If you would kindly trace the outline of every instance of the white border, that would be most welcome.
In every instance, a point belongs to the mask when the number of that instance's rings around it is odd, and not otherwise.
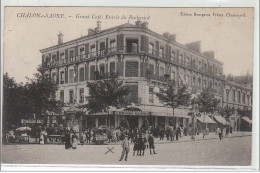
[[[109,6],[148,7],[254,7],[255,11],[254,56],[254,67],[253,112],[253,128],[252,159],[252,166],[241,167],[237,166],[187,166],[141,166],[125,166],[120,165],[116,166],[110,165],[90,165],[86,166],[78,165],[19,165],[2,164],[0,168],[4,171],[76,171],[123,171],[170,171],[174,169],[174,171],[224,171],[222,170],[231,171],[240,171],[259,170],[259,96],[259,32],[259,0],[185,0],[180,1],[176,0],[160,0],[162,1],[154,0],[114,0],[73,0],[75,1],[67,0],[27,0],[2,0],[1,3],[1,85],[3,81],[3,40],[4,18],[4,7],[7,6]],[[2,95],[2,84],[1,86],[1,97]],[[2,96],[1,98],[1,104],[2,102]],[[2,108],[1,111],[2,116]],[[2,128],[1,133],[2,135]]]

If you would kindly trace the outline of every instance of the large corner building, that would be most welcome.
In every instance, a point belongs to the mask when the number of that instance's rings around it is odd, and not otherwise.
[[[227,84],[224,79],[223,70],[223,63],[214,58],[214,52],[201,52],[200,42],[195,42],[183,45],[176,42],[176,35],[170,35],[171,39],[168,39],[150,30],[147,22],[136,21],[135,25],[128,23],[103,30],[101,28],[101,22],[97,22],[97,28],[88,30],[88,35],[67,42],[63,42],[63,36],[61,32],[58,36],[58,44],[41,50],[42,56],[42,66],[45,70],[45,75],[50,75],[53,81],[57,82],[59,88],[56,94],[57,98],[70,106],[66,109],[72,109],[71,105],[80,105],[88,103],[85,98],[88,94],[87,82],[105,79],[112,73],[116,73],[119,80],[123,80],[125,85],[129,86],[132,91],[129,97],[131,103],[138,111],[129,112],[122,109],[111,108],[109,113],[103,112],[92,115],[85,111],[78,121],[69,121],[64,124],[64,115],[53,115],[48,117],[48,123],[52,123],[61,124],[72,127],[87,128],[103,125],[118,127],[121,117],[124,116],[128,119],[132,128],[137,127],[141,127],[143,118],[147,117],[151,126],[166,126],[172,122],[172,109],[164,106],[154,94],[164,88],[166,84],[166,80],[175,80],[176,83],[182,82],[187,84],[190,90],[194,90],[198,93],[204,88],[210,87],[218,99],[220,99],[222,104],[229,104],[225,95],[228,88]],[[189,108],[179,108],[175,110],[176,123],[184,126],[188,126],[190,117],[188,116]],[[248,107],[252,104],[249,101],[253,94],[248,90],[244,89],[241,93],[242,102],[245,96]]]

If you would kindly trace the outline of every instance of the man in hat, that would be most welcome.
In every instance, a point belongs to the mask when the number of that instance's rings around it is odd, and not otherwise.
[[[123,161],[122,160],[124,157],[125,154],[125,161],[127,161],[127,158],[129,150],[130,150],[129,145],[128,137],[129,136],[125,135],[123,136],[122,137],[122,144],[121,145],[123,150],[122,151],[121,157],[119,161]]]
[[[153,153],[156,154],[157,154],[155,151],[154,143],[154,139],[152,135],[150,133],[148,139],[148,140],[150,152],[151,155],[152,153],[151,149],[153,149]]]

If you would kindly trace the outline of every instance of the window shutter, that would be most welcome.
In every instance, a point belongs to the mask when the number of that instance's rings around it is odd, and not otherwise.
[[[59,51],[57,51],[56,56],[56,61],[59,61]]]
[[[130,62],[126,62],[126,66],[125,70],[126,68],[125,75],[127,77],[138,77],[138,62],[134,62],[128,61]]]
[[[78,82],[78,65],[75,65],[74,68],[74,82]]]
[[[78,46],[76,46],[75,49],[75,56],[78,56]]]
[[[157,41],[156,40],[155,45],[156,52],[155,52],[158,57],[159,55],[159,41]]]
[[[140,63],[140,77],[144,77],[144,62],[142,60]],[[126,71],[128,67],[126,65]]]
[[[105,42],[106,48],[106,53],[108,50],[108,44],[109,46],[108,38],[106,38],[106,44]]]
[[[124,66],[123,68],[124,63],[123,65],[123,60],[120,56],[119,54],[118,56],[117,69],[117,71],[119,76],[123,76]]]
[[[85,68],[85,80],[89,80],[89,65],[90,64],[86,63]]]
[[[65,69],[65,83],[68,83],[68,66],[66,66]]]
[[[122,34],[118,35],[117,36],[117,49],[118,51],[123,50],[124,50],[124,35]]]
[[[56,84],[59,84],[59,70],[58,68],[57,72],[56,76],[57,74],[56,79]]]
[[[94,80],[94,77],[95,73],[94,75],[95,71],[95,66],[91,66],[90,69],[90,80]]]
[[[65,57],[67,63],[68,61],[68,49],[66,49],[65,52]]]
[[[88,57],[89,51],[89,43],[88,43],[86,44],[85,45],[85,53],[86,57]]]

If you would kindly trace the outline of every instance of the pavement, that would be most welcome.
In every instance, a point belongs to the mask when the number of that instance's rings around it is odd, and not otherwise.
[[[117,144],[103,145],[78,145],[77,149],[70,149],[66,150],[63,145],[38,145],[40,144],[30,145],[26,144],[22,145],[2,145],[2,163],[17,164],[66,164],[89,165],[136,165],[134,166],[143,165],[163,165],[178,166],[185,165],[216,166],[247,166],[251,164],[251,152],[252,136],[245,134],[233,134],[232,136],[224,138],[221,141],[216,137],[210,135],[206,136],[206,140],[200,140],[198,136],[196,140],[190,140],[190,137],[184,137],[178,142],[165,142],[156,141],[155,148],[157,154],[150,154],[149,150],[145,150],[144,156],[133,156],[133,144],[130,144],[130,150],[127,161],[119,161],[123,147]]]
[[[172,143],[188,142],[193,141],[191,138],[191,136],[182,136],[177,142],[174,137],[174,141],[166,140],[166,137],[164,137],[164,140],[160,140],[160,138],[154,138],[154,140],[155,144]],[[212,132],[207,135],[204,136],[204,139],[202,134],[203,133],[201,133],[195,137],[195,141],[204,140],[220,139],[219,138],[219,136]],[[233,133],[228,135],[229,136],[224,136],[224,138],[244,137],[245,136],[252,136],[252,132],[234,131]],[[106,145],[121,145],[121,142],[109,142],[111,143],[106,143]],[[59,142],[56,142],[52,143],[48,143],[48,145],[63,145],[63,144]],[[35,142],[35,138],[30,138],[30,144],[39,144]],[[92,144],[88,144],[86,143],[83,145],[93,145],[93,142]],[[21,144],[19,145],[23,145],[25,144]],[[12,145],[14,144],[9,144]]]

